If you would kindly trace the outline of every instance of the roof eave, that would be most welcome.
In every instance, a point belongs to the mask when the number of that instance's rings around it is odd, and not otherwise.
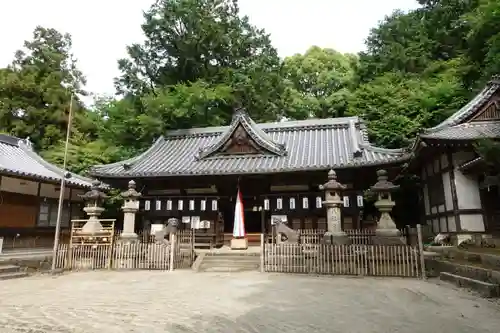
[[[386,159],[368,162],[352,163],[347,163],[339,165],[329,166],[323,165],[304,168],[283,168],[272,170],[256,170],[247,172],[233,171],[226,171],[219,173],[210,173],[202,172],[198,173],[194,172],[170,173],[144,173],[144,172],[112,174],[106,173],[92,174],[98,178],[131,178],[135,177],[142,178],[173,177],[204,176],[214,176],[237,175],[262,175],[288,172],[293,173],[291,172],[325,171],[332,169],[348,169],[350,168],[355,169],[363,167],[371,167],[387,165],[388,166],[403,163],[408,161],[409,157],[406,153],[405,155],[395,158]]]

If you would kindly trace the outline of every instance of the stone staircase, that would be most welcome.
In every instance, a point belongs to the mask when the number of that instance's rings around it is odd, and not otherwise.
[[[495,298],[500,297],[500,252],[496,253],[474,252],[474,249],[466,250],[461,250],[454,247],[434,247],[430,250],[436,253],[432,258],[426,258],[426,267],[430,276],[437,276],[442,280],[455,284],[456,286],[466,288],[476,292],[482,296],[488,298]]]
[[[205,253],[199,254],[193,266],[193,270],[200,272],[232,272],[255,271],[259,271],[260,267],[260,254],[256,253],[245,253],[231,252],[229,253]]]
[[[0,265],[0,280],[4,280],[18,278],[24,277],[28,276],[28,273],[22,270],[21,267],[15,265],[1,264]]]

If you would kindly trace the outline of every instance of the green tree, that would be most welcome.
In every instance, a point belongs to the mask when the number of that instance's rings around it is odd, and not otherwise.
[[[0,70],[0,125],[3,130],[19,137],[30,137],[37,149],[45,149],[55,144],[65,136],[68,119],[68,114],[71,91],[76,93],[83,94],[82,88],[85,82],[83,75],[76,67],[76,62],[71,54],[71,36],[62,34],[54,29],[38,27],[33,31],[33,39],[24,43],[24,48],[16,52],[14,62],[7,68]],[[91,126],[85,119],[85,110],[82,104],[77,100],[75,104],[75,121],[76,125],[85,123],[87,127]]]
[[[484,84],[492,76],[500,73],[500,2],[495,0],[479,0],[479,4],[476,9],[464,17],[470,24],[471,28],[467,35],[468,46],[466,54],[471,63],[467,79],[471,82],[477,82],[476,86]]]
[[[134,97],[134,104],[146,115],[160,119],[176,119],[173,124],[187,124],[191,126],[201,126],[217,124],[217,120],[226,121],[230,116],[233,102],[237,101],[246,106],[257,120],[275,120],[281,110],[281,95],[283,91],[280,68],[280,60],[266,33],[250,24],[247,16],[240,16],[237,1],[229,0],[159,0],[145,14],[145,22],[142,26],[146,39],[145,43],[128,46],[129,58],[120,60],[119,65],[122,75],[115,81],[119,93]],[[172,112],[171,107],[150,108],[159,104],[165,105],[164,100],[175,101],[183,100],[182,112]],[[194,104],[190,106],[187,99],[182,96],[187,90],[200,95],[192,100]],[[204,97],[209,96],[207,105],[199,104]],[[221,96],[213,98],[213,92],[222,92]],[[232,97],[228,99],[226,86],[230,89]],[[213,107],[213,99],[217,100],[218,108]],[[172,114],[163,114],[158,118],[158,112],[167,112]],[[144,97],[149,103],[144,104]]]
[[[410,143],[421,129],[431,127],[439,123],[466,103],[465,93],[461,85],[460,77],[457,73],[456,67],[461,68],[460,64],[455,61],[451,61],[443,64],[433,64],[437,72],[427,72],[422,75],[404,74],[396,72],[388,73],[358,87],[349,100],[349,114],[359,115],[368,122],[369,134],[374,144],[390,148],[398,148],[406,146]],[[445,71],[443,67],[449,67]]]
[[[285,59],[283,67],[284,76],[287,80],[289,84],[288,93],[290,98],[290,102],[287,106],[287,116],[296,119],[302,119],[312,117],[324,118],[331,117],[339,117],[343,116],[346,110],[347,106],[346,100],[349,94],[353,79],[355,66],[357,61],[357,57],[352,55],[346,55],[331,49],[324,49],[314,46],[302,54],[297,54]]]

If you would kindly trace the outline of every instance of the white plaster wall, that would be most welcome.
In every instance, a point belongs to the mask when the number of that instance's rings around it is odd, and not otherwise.
[[[466,215],[460,215],[460,219],[462,232],[484,232],[485,228],[483,218],[484,217],[480,214],[468,214]]]
[[[481,209],[481,201],[479,187],[479,183],[477,177],[465,175],[459,170],[455,169],[455,184],[457,193],[458,205],[458,209]]]
[[[425,209],[425,214],[428,215],[430,214],[430,208],[429,197],[428,188],[427,184],[425,184],[423,190],[424,199],[423,197]]]
[[[85,190],[77,189],[72,189],[71,196],[72,194],[71,199],[73,201],[84,201],[77,195],[83,195],[85,192]]]
[[[450,211],[451,210],[453,210],[453,206],[452,193],[450,179],[450,174],[449,172],[445,172],[442,176],[443,185],[445,197],[446,209]]]
[[[455,232],[457,231],[456,227],[456,223],[455,218],[454,216],[449,216],[448,219],[448,231],[451,232]]]
[[[439,221],[440,231],[441,232],[448,232],[448,228],[447,221],[446,217],[441,217]]]
[[[40,196],[42,197],[53,198],[58,199],[60,194],[59,190],[60,186],[61,185],[58,185],[42,183],[40,189]],[[69,188],[65,188],[64,193],[64,198],[65,200],[69,199]]]
[[[25,180],[21,179],[2,176],[1,179],[1,187],[0,187],[2,191],[11,192],[30,195],[37,195],[38,191],[38,183],[33,181]]]
[[[439,221],[438,219],[434,219],[432,222],[433,230],[435,233],[438,233],[440,229],[439,228]]]

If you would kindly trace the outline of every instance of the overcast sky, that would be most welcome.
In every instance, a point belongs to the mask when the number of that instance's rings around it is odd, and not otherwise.
[[[29,39],[34,28],[38,25],[55,28],[62,32],[70,33],[73,38],[73,51],[79,62],[79,67],[87,78],[88,83],[86,88],[89,92],[101,94],[114,94],[113,80],[119,73],[117,69],[117,59],[125,56],[125,45],[143,40],[140,26],[143,20],[142,11],[148,8],[155,0],[1,0],[0,5],[1,18],[0,23],[0,66],[5,66],[12,60],[14,52],[21,47],[24,40]],[[311,45],[333,48],[342,52],[358,52],[364,48],[363,42],[369,31],[373,27],[386,15],[399,8],[405,10],[416,8],[417,0],[239,0],[242,13],[249,16],[251,22],[271,34],[272,41],[282,57],[303,52]]]

